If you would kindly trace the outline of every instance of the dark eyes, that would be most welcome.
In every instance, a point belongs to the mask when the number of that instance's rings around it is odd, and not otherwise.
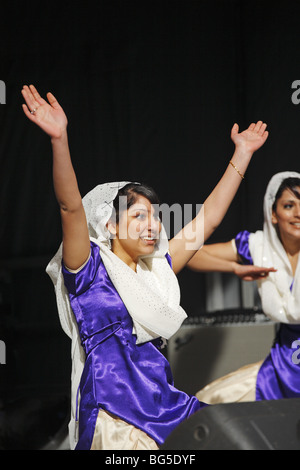
[[[146,215],[143,213],[137,213],[135,216],[136,218],[140,220],[144,220],[146,219]]]
[[[147,218],[147,214],[146,214],[142,212],[141,213],[137,213],[135,214],[135,218],[137,218],[139,220],[145,220]],[[155,215],[153,216],[156,221],[160,221],[160,219],[159,214]]]

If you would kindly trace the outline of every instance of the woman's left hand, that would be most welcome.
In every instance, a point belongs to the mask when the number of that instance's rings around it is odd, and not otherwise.
[[[261,121],[256,122],[258,123],[253,123],[243,132],[239,133],[239,125],[235,123],[231,131],[231,138],[235,145],[236,149],[251,153],[251,154],[260,148],[265,142],[268,137],[268,131],[266,131],[267,125]]]

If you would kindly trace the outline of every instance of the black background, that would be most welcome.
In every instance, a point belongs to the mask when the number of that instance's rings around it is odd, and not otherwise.
[[[89,2],[42,2],[39,7],[26,2],[1,2],[0,80],[6,84],[6,104],[0,104],[0,336],[6,345],[6,365],[0,365],[0,397],[3,409],[9,404],[16,410],[15,402],[42,396],[65,397],[69,390],[70,342],[60,328],[51,281],[45,273],[45,267],[59,246],[61,237],[59,213],[52,186],[50,139],[30,122],[22,112],[22,85],[33,83],[44,97],[49,90],[54,93],[68,116],[70,149],[82,196],[100,182],[123,180],[147,182],[156,189],[163,203],[201,204],[222,175],[234,150],[229,134],[235,121],[242,130],[252,122],[261,119],[267,123],[270,134],[265,146],[255,154],[238,193],[223,222],[208,242],[229,240],[240,230],[254,231],[262,227],[262,201],[267,182],[275,172],[288,170],[299,171],[299,141],[300,107],[292,102],[292,83],[300,78],[300,1],[187,0],[133,1],[105,1]],[[189,315],[197,315],[205,309],[205,275],[183,270],[179,276],[182,292],[182,304]]]

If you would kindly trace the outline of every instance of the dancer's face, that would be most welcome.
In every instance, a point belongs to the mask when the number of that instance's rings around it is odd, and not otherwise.
[[[114,231],[115,237],[113,241],[113,251],[126,262],[124,256],[137,262],[138,256],[148,255],[153,253],[156,244],[161,230],[161,224],[158,215],[155,211],[155,209],[149,200],[142,196],[138,196],[136,202],[127,210],[120,214],[119,222],[115,227]]]
[[[296,240],[300,240],[300,201],[292,192],[287,189],[285,189],[280,197],[277,202],[276,210],[272,212],[272,223],[277,225],[281,238],[285,238],[287,237],[292,238]],[[300,187],[296,187],[297,190],[300,194]]]

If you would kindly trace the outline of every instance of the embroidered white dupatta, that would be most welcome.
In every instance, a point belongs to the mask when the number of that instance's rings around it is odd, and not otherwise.
[[[171,269],[165,256],[168,251],[168,240],[163,226],[161,231],[159,240],[152,255],[140,258],[135,272],[113,253],[110,248],[110,235],[106,225],[112,214],[113,208],[113,202],[120,188],[124,187],[129,182],[116,182],[98,185],[83,198],[83,203],[86,214],[90,238],[99,246],[101,257],[110,278],[123,301],[133,321],[133,332],[137,337],[137,343],[142,343],[158,337],[169,339],[179,328],[187,316],[180,304],[180,291],[177,277]],[[76,322],[70,306],[69,298],[64,283],[61,266],[62,260],[62,245],[45,270],[51,278],[55,288],[59,316],[62,327],[66,333],[72,340],[72,383],[71,400],[72,408],[71,412],[70,433],[71,448],[75,447],[77,439],[76,428],[77,402],[76,398],[85,360],[85,356],[81,346]]]
[[[296,272],[294,278],[288,257],[284,248],[277,234],[276,228],[272,223],[271,217],[272,213],[272,206],[274,202],[276,194],[282,181],[289,177],[295,177],[300,178],[300,174],[296,172],[280,172],[273,176],[268,184],[264,199],[264,225],[263,230],[249,235],[249,248],[254,264],[267,267],[275,267],[278,272],[270,273],[267,278],[258,281],[258,289],[261,297],[263,312],[275,321],[286,323],[300,323],[300,258],[298,261]],[[292,282],[294,286],[290,289]]]

